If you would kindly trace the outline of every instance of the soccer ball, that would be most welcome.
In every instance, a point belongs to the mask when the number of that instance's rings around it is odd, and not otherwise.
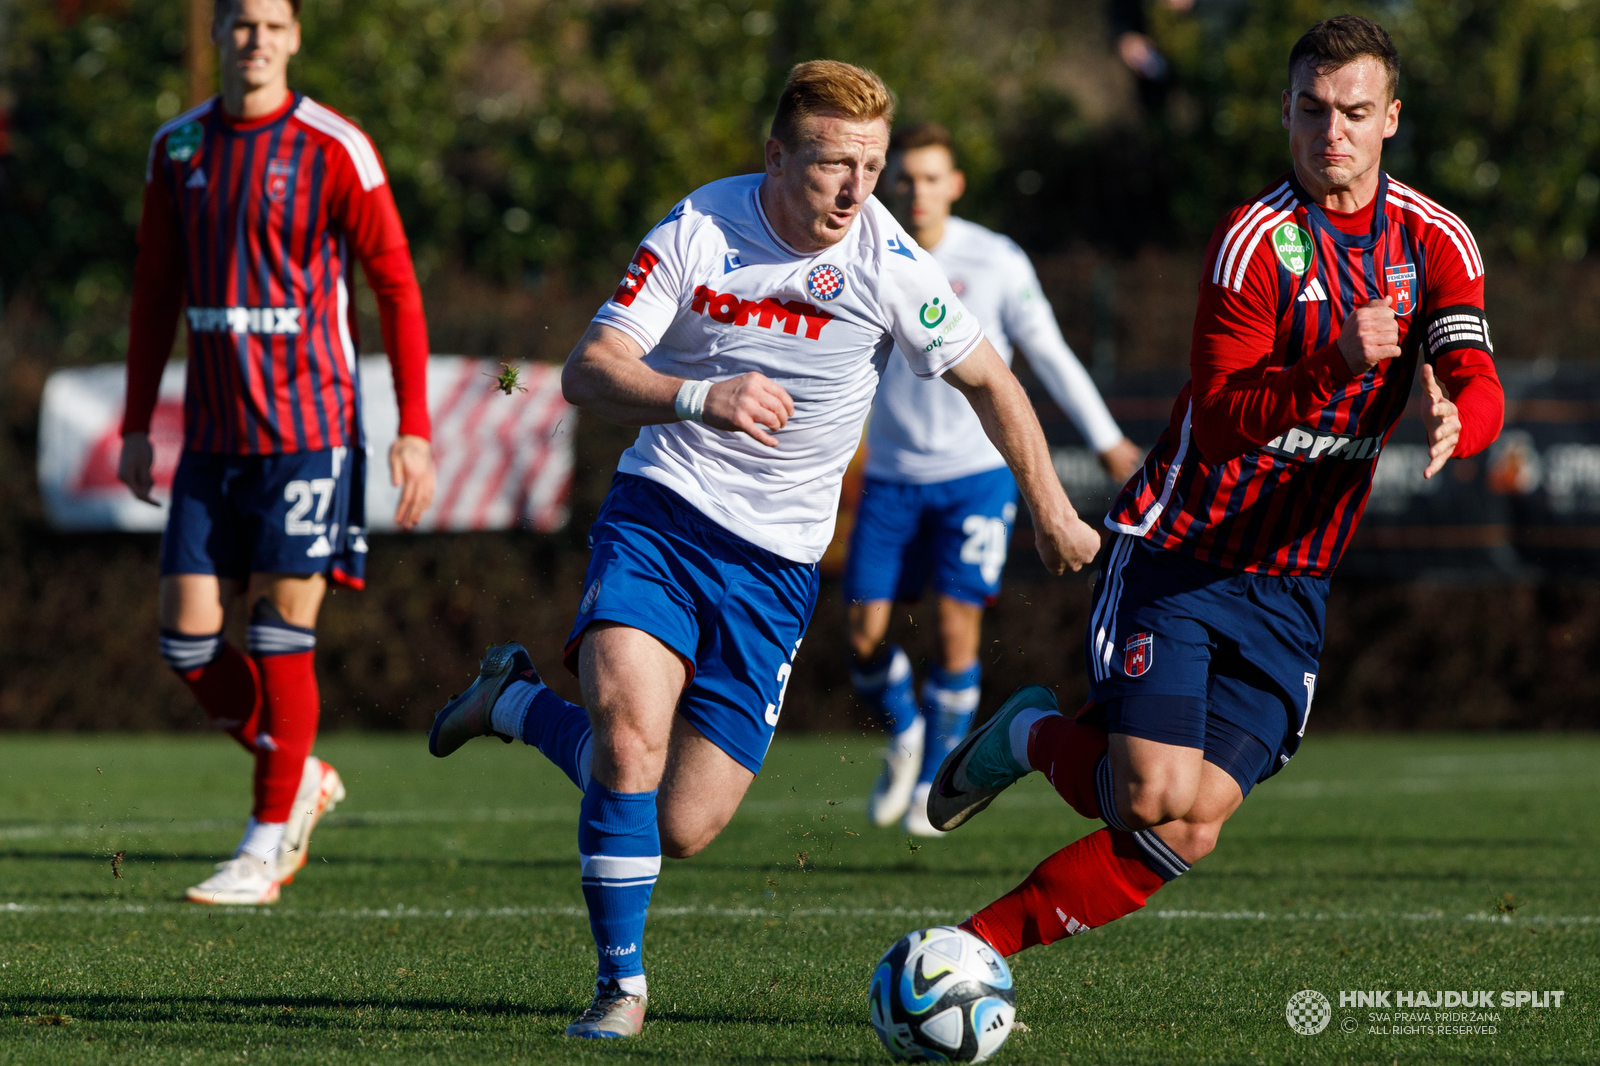
[[[1015,1018],[1013,979],[1005,961],[983,940],[956,927],[942,926],[912,932],[895,943],[879,960],[869,987],[870,1018],[884,1046],[898,1059],[979,1062],[991,1057],[1007,1039]]]

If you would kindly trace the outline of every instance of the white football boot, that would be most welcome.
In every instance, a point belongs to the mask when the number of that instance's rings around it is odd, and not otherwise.
[[[276,862],[247,854],[242,854],[217,865],[215,874],[185,892],[185,899],[196,903],[222,905],[262,905],[275,903],[279,898],[279,882],[275,878]]]
[[[346,790],[338,773],[332,766],[314,756],[307,756],[302,777],[277,853],[277,879],[281,885],[291,883],[295,875],[307,862],[311,833],[322,816],[331,811],[346,798]]]
[[[565,1031],[565,1036],[590,1039],[608,1039],[625,1038],[637,1035],[642,1029],[647,1003],[647,996],[624,993],[614,979],[598,987],[592,1004]]]
[[[891,739],[890,745],[884,753],[884,765],[869,797],[868,810],[870,820],[877,827],[889,827],[907,813],[922,760],[926,728],[925,720],[919,713],[910,726]]]
[[[933,826],[928,818],[927,805],[931,789],[931,782],[921,782],[916,784],[904,815],[903,828],[910,835],[924,837],[938,837],[946,834]]]

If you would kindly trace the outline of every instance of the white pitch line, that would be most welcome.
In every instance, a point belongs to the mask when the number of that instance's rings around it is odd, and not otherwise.
[[[0,914],[25,915],[50,914],[95,915],[218,914],[289,918],[379,920],[411,919],[430,920],[455,920],[558,917],[587,918],[587,910],[581,907],[423,908],[409,906],[315,909],[276,906],[258,907],[204,907],[189,903],[117,904],[39,904],[12,902],[0,904]],[[1342,922],[1385,920],[1486,924],[1571,926],[1600,924],[1600,915],[1522,916],[1483,913],[1401,912],[1357,912],[1275,913],[1260,911],[1209,911],[1168,909],[1135,913],[1129,918],[1164,921],[1253,921],[1299,923]],[[663,906],[650,908],[650,918],[794,919],[799,918],[891,918],[964,920],[972,911],[935,908],[810,907],[787,910],[755,907]]]
[[[1318,780],[1276,779],[1262,785],[1263,794],[1282,800],[1389,795],[1421,795],[1571,791],[1591,791],[1600,787],[1600,776],[1503,774],[1497,775]],[[526,809],[422,810],[374,811],[331,815],[321,823],[325,827],[395,826],[464,823],[571,823],[577,819],[578,807],[558,805]],[[74,824],[33,824],[0,826],[0,841],[9,841],[106,835],[208,832],[239,829],[240,819],[173,819]],[[846,818],[865,816],[855,799],[819,799],[749,800],[742,805],[735,820],[756,816],[821,813]],[[1007,796],[1001,805],[1014,809],[1064,809],[1064,803],[1051,792],[1040,791]]]

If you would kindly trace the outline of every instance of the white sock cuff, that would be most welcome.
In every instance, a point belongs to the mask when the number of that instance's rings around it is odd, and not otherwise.
[[[642,996],[647,998],[647,983],[645,975],[639,975],[615,978],[619,987],[625,994]]]
[[[1046,717],[1059,714],[1059,712],[1040,708],[1029,708],[1022,711],[1014,717],[1009,727],[1008,737],[1013,758],[1017,763],[1031,771],[1033,768],[1028,758],[1027,749],[1032,726]]]
[[[249,821],[245,832],[235,853],[235,857],[246,854],[265,860],[271,859],[276,855],[285,833],[286,822],[270,823],[258,821],[253,815]]]
[[[496,702],[491,712],[491,725],[495,732],[518,739],[523,738],[523,729],[527,712],[538,692],[546,687],[542,684],[518,680],[508,685]]]

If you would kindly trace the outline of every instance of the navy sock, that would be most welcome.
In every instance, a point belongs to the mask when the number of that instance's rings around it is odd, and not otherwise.
[[[597,946],[599,982],[643,976],[642,947],[647,909],[661,863],[656,807],[656,791],[624,793],[614,791],[593,780],[584,793],[579,826],[579,846],[582,865],[582,888],[589,912],[591,928]]]
[[[589,761],[592,733],[586,709],[562,699],[540,682],[515,681],[505,689],[497,701],[493,713],[495,728],[507,735],[519,735],[526,744],[537,748],[582,790],[586,791],[590,783]]]
[[[912,693],[913,681],[911,665],[906,653],[897,645],[889,645],[871,662],[865,665],[852,664],[851,681],[858,696],[878,713],[882,722],[896,736],[912,725],[919,711]]]
[[[939,667],[933,667],[923,687],[921,712],[927,723],[923,762],[918,783],[931,783],[941,762],[967,734],[971,726],[980,698],[981,665],[975,661],[971,668],[958,673],[951,673]]]

